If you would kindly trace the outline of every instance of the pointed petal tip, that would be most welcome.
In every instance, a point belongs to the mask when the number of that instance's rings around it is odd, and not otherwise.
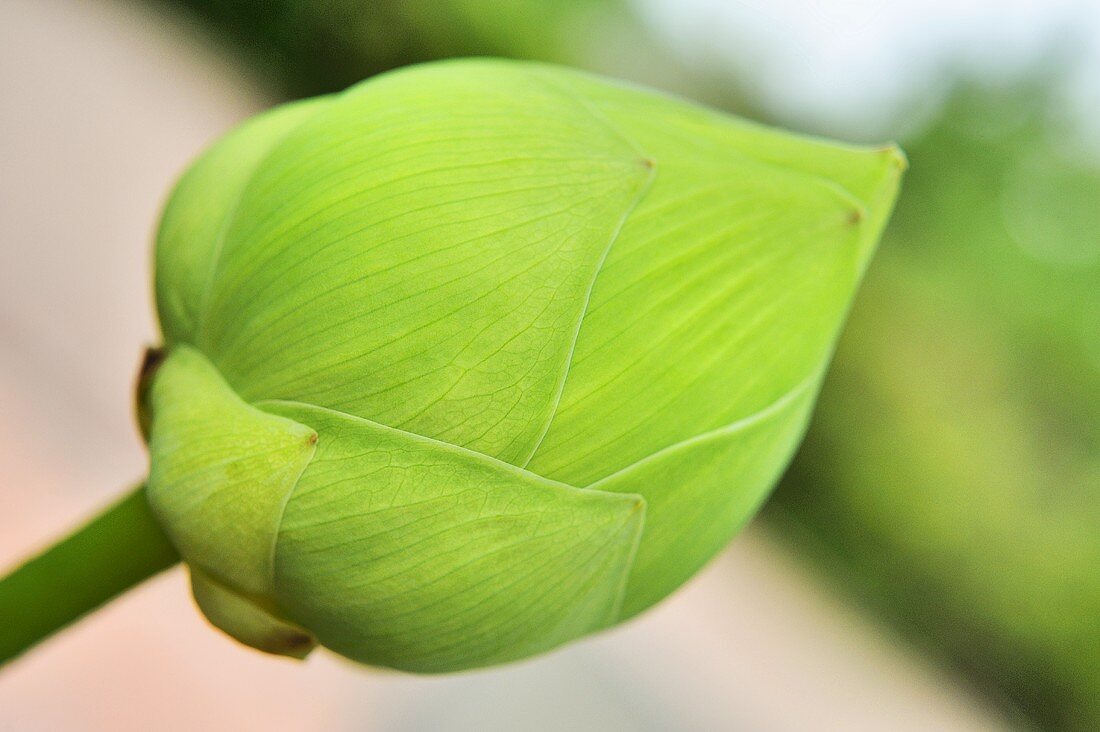
[[[885,156],[890,162],[892,167],[899,173],[903,173],[908,169],[909,165],[908,157],[896,142],[890,142],[879,148],[879,153]]]
[[[311,635],[307,633],[292,633],[279,638],[277,647],[269,652],[298,660],[303,660],[307,658],[317,645],[316,639]]]

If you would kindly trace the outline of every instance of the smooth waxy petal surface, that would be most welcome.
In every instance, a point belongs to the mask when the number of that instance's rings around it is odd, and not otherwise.
[[[896,151],[847,148],[792,137],[651,94],[604,85],[579,75],[572,80],[576,92],[655,160],[658,172],[652,187],[627,220],[596,281],[578,337],[570,371],[552,424],[528,467],[535,472],[576,485],[587,484],[671,444],[749,417],[785,396],[821,368],[829,354],[873,244],[891,206],[902,162]]]
[[[238,202],[255,169],[284,135],[327,103],[326,97],[281,106],[249,121],[220,140],[191,167],[177,184],[163,214],[159,230],[155,264],[157,305],[161,325],[167,342],[193,342],[197,324],[204,319],[203,310],[223,243],[225,231],[233,217]]]
[[[748,418],[667,447],[593,484],[592,489],[641,494],[647,501],[647,525],[635,558],[620,617],[631,617],[672,593],[721,549],[758,509],[793,453],[804,432],[820,379],[812,377],[780,400]]]
[[[321,408],[285,403],[264,403],[264,408],[315,427],[320,435],[317,453],[288,501],[278,537],[275,568],[279,603],[294,620],[309,628],[323,644],[352,659],[409,670],[439,672],[492,664],[531,655],[616,622],[624,588],[644,521],[645,500],[634,494],[581,490],[550,481],[476,453]]]
[[[247,399],[292,399],[334,408],[519,463],[529,456],[551,416],[593,282],[622,225],[653,176],[652,163],[586,105],[519,67],[496,64],[448,66],[395,73],[345,94],[282,141],[252,179],[229,228],[212,288],[210,309],[201,343],[230,383]]]

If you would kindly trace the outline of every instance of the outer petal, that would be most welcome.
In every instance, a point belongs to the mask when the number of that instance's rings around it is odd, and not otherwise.
[[[804,433],[820,380],[816,375],[774,404],[748,418],[670,446],[594,484],[591,489],[641,494],[647,499],[647,524],[627,587],[621,617],[631,617],[669,595],[721,549],[755,513],[783,471]]]
[[[218,256],[224,231],[236,207],[241,193],[256,167],[278,140],[302,121],[327,104],[327,97],[282,106],[250,120],[221,139],[192,166],[177,184],[163,214],[157,238],[155,270],[158,313],[165,338],[169,343],[192,340],[201,315],[205,293]]]
[[[596,280],[555,416],[528,469],[574,485],[586,485],[679,441],[748,417],[778,400],[819,370],[828,357],[864,267],[891,206],[903,162],[897,150],[844,148],[759,128],[675,100],[611,85],[579,75],[552,75],[556,83],[571,91],[628,135],[657,162],[658,177],[623,227]]]
[[[643,522],[645,501],[634,495],[583,490],[548,481],[485,456],[329,410],[284,402],[267,402],[262,407],[316,427],[320,436],[317,453],[289,500],[280,530],[275,561],[277,597],[287,616],[311,630],[322,644],[355,660],[413,671],[442,672],[492,664],[528,656],[613,623],[618,617],[623,590]]]
[[[340,410],[515,462],[526,461],[551,415],[594,278],[619,229],[652,177],[652,164],[615,127],[520,64],[484,61],[435,65],[384,75],[348,92],[281,141],[251,181],[227,235],[200,344],[244,399],[294,399]]]

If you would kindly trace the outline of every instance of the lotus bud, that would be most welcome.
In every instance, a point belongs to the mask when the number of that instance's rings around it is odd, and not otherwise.
[[[247,645],[301,657],[317,643],[358,662],[420,672],[443,672],[501,663],[537,654],[632,617],[670,594],[721,549],[761,504],[800,440],[843,317],[893,203],[903,159],[895,148],[851,148],[782,134],[657,94],[548,66],[478,59],[430,64],[378,76],[341,94],[278,107],[229,133],[185,173],[164,213],[156,247],[156,298],[166,345],[142,395],[151,457],[149,504],[190,569],[195,599],[211,622]]]

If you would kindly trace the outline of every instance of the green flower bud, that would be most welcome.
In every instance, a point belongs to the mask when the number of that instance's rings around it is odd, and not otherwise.
[[[153,510],[191,570],[195,599],[213,623],[256,649],[301,656],[316,642],[360,662],[422,672],[452,671],[524,658],[629,618],[673,592],[721,548],[758,507],[799,442],[841,322],[892,204],[904,160],[896,149],[853,149],[778,133],[659,95],[546,66],[483,60],[426,65],[379,76],[339,95],[283,106],[240,127],[208,151],[181,180],[164,214],[156,255],[157,300],[167,352],[144,396],[152,463],[148,491]]]

